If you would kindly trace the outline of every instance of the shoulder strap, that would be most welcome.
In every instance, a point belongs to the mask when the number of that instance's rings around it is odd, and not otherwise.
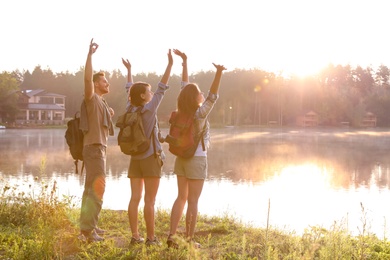
[[[204,141],[204,134],[206,129],[208,116],[207,115],[204,121],[204,125],[200,133],[200,139],[202,144],[202,148],[204,152],[206,149]]]
[[[155,127],[156,129],[156,124],[158,124],[157,116],[156,114],[154,126],[152,129],[150,138],[152,139],[154,153],[154,157],[157,158],[156,143],[155,144],[154,131]],[[160,130],[158,126],[159,136],[160,134]]]
[[[206,117],[206,120],[200,135],[201,142],[202,144],[202,148],[204,152],[206,150],[204,140],[204,133],[206,129],[207,119]]]

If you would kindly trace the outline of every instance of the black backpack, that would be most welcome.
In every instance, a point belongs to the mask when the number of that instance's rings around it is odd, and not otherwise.
[[[83,148],[83,140],[84,136],[82,131],[79,127],[80,123],[80,119],[79,112],[76,112],[73,119],[70,120],[67,124],[67,128],[65,134],[65,138],[67,143],[69,147],[70,152],[74,160],[74,162],[76,169],[76,174],[78,174],[78,161],[83,161],[83,154],[82,156]],[[84,161],[82,164],[81,174],[82,174],[84,166]]]

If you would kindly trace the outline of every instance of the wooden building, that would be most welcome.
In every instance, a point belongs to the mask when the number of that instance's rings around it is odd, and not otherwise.
[[[296,123],[298,126],[309,127],[314,127],[319,125],[319,118],[318,114],[313,111],[310,111],[298,117],[297,116]]]
[[[376,127],[377,121],[377,116],[370,112],[367,112],[362,119],[361,123],[360,124],[361,127]]]
[[[53,93],[49,93],[42,89],[38,89],[36,90],[28,90],[22,91],[19,97],[19,102],[18,106],[20,111],[17,116],[16,121],[17,124],[42,124],[57,125],[65,123],[65,96]]]

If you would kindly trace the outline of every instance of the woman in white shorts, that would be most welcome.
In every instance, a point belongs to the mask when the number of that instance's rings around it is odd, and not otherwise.
[[[175,240],[175,236],[186,202],[187,204],[185,237],[194,247],[199,248],[200,244],[194,241],[194,235],[198,211],[198,201],[202,191],[205,180],[207,176],[207,149],[210,142],[209,124],[207,117],[211,111],[218,97],[218,92],[222,73],[226,68],[221,65],[212,64],[216,67],[216,73],[208,94],[207,98],[205,98],[197,85],[189,82],[187,63],[187,56],[179,50],[174,49],[173,52],[182,58],[182,88],[177,100],[177,109],[178,113],[183,113],[194,116],[196,133],[205,129],[203,136],[205,142],[200,141],[194,156],[188,159],[182,158],[177,156],[175,160],[174,172],[177,176],[178,191],[178,195],[172,207],[170,223],[170,232],[167,241],[168,247],[178,248],[178,244]]]

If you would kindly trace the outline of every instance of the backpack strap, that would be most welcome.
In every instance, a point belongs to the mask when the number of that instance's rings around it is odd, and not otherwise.
[[[78,174],[78,160],[74,160],[75,168],[75,173]]]
[[[153,147],[154,153],[154,157],[157,158],[156,144],[155,142],[154,133],[154,129],[157,127],[155,126],[159,124],[158,123],[157,114],[155,118],[155,123],[153,128],[152,129],[151,135],[150,138],[152,138]],[[160,131],[159,127],[158,126],[159,135],[161,134]]]
[[[200,132],[200,139],[199,139],[201,142],[203,151],[207,151],[206,150],[204,139],[204,134],[206,129],[207,123],[207,121],[208,117],[206,117],[204,122],[205,122],[203,127],[201,131]],[[200,111],[200,108],[197,109]]]
[[[202,144],[202,147],[203,151],[206,151],[206,149],[204,141],[204,134],[206,129],[207,119],[206,117],[206,120],[200,135],[200,139]]]
[[[79,160],[75,160],[74,162],[75,166],[75,173],[78,174],[78,164]],[[80,176],[82,176],[84,168],[84,161],[82,161],[82,165],[81,169]]]

